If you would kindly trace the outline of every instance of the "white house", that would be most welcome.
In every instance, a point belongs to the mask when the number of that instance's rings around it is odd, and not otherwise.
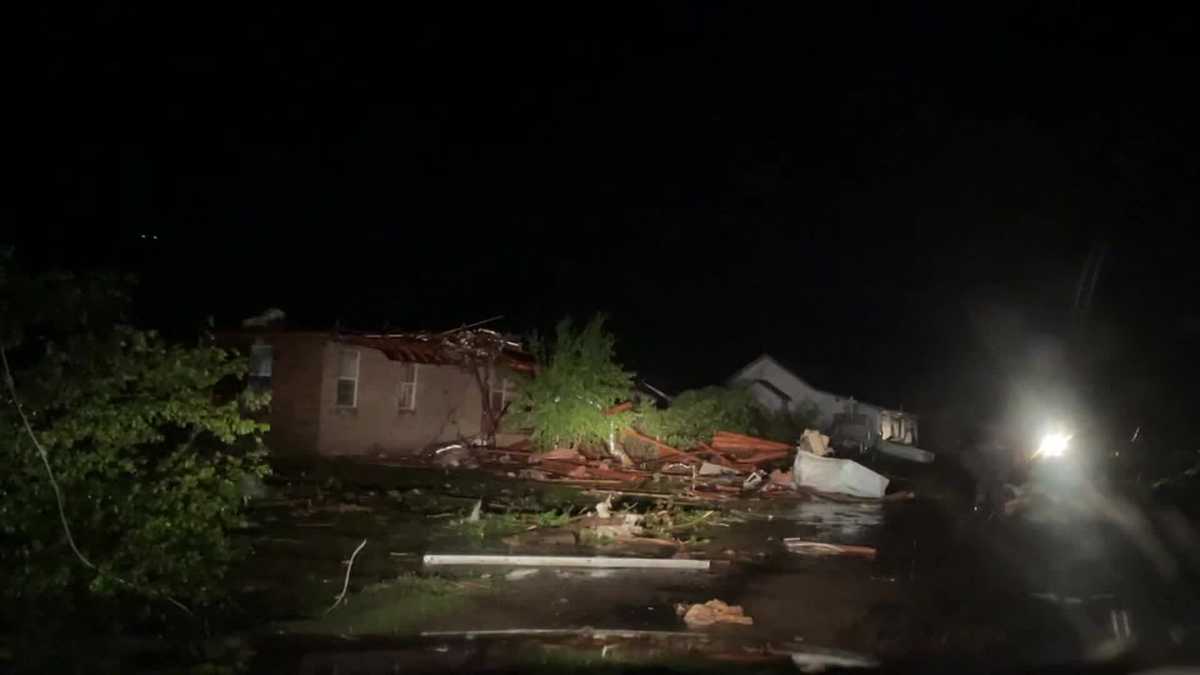
[[[801,412],[814,406],[818,412],[817,425],[827,432],[832,428],[835,414],[848,413],[866,416],[867,427],[878,439],[911,445],[917,443],[917,421],[914,415],[885,409],[879,406],[855,400],[818,389],[784,367],[769,355],[763,354],[733,375],[729,381],[730,385],[747,386],[758,403],[773,411]]]

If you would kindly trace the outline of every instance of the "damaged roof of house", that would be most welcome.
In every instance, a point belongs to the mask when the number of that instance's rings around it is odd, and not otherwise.
[[[524,347],[521,341],[494,331],[484,329],[456,330],[441,332],[378,333],[337,330],[324,331],[285,329],[274,327],[244,327],[239,329],[217,332],[220,337],[255,337],[262,338],[273,335],[305,335],[322,336],[336,342],[379,350],[389,359],[395,361],[440,365],[465,365],[472,362],[494,362],[517,371],[534,372],[536,360]]]
[[[336,341],[381,350],[390,360],[420,363],[461,365],[472,361],[483,362],[494,361],[513,369],[530,372],[534,370],[534,357],[525,350],[521,342],[494,331],[477,329],[439,333],[361,333],[339,332],[332,335]]]

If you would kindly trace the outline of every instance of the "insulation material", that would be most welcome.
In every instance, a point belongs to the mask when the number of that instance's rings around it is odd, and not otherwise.
[[[806,429],[802,435],[799,445],[800,449],[810,452],[815,455],[823,457],[830,453],[829,445],[830,437],[816,430],[810,429]]]
[[[889,482],[887,478],[851,460],[825,457],[820,457],[808,452],[797,451],[793,474],[798,487],[814,489],[822,492],[839,493],[868,498],[882,498]]]

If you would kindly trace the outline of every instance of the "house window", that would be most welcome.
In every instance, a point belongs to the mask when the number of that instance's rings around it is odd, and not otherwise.
[[[357,387],[358,383],[360,354],[357,350],[344,349],[339,351],[336,397],[336,407],[355,407],[357,403]]]
[[[411,411],[416,409],[417,373],[418,367],[416,363],[407,362],[400,364],[400,380],[398,394],[398,409],[401,411]]]
[[[489,391],[490,405],[490,409],[498,413],[503,412],[505,408],[515,397],[515,387],[513,381],[508,378],[499,378],[499,382],[493,381]]]
[[[248,377],[250,386],[257,389],[270,389],[273,363],[273,349],[271,345],[263,344],[255,344],[251,346]]]

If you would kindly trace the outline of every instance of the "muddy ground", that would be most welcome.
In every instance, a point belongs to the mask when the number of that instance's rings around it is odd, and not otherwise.
[[[833,649],[876,658],[893,668],[1001,670],[1096,662],[1113,657],[1151,663],[1183,648],[1191,632],[1189,591],[1160,578],[1118,526],[1084,519],[1053,519],[1043,522],[974,513],[947,476],[895,468],[897,484],[917,489],[916,500],[870,504],[782,499],[754,499],[669,506],[676,523],[701,522],[673,534],[687,543],[679,550],[642,550],[602,540],[535,536],[560,531],[606,493],[509,479],[477,471],[374,467],[343,463],[279,471],[272,496],[252,506],[253,526],[242,535],[254,551],[236,574],[240,623],[228,629],[241,636],[252,672],[414,672],[419,670],[661,666],[699,668],[736,662],[766,669],[793,669],[789,654]],[[576,555],[659,555],[714,560],[709,572],[484,568],[423,568],[422,554],[471,552]],[[742,606],[755,624],[688,631],[675,606],[715,599]],[[793,555],[781,544],[784,537],[873,546],[880,552],[875,560]],[[617,497],[614,511],[661,512],[669,501]],[[327,612],[345,583],[345,560],[364,538],[368,542],[356,559],[344,603]],[[483,503],[480,523],[464,522],[478,499]],[[645,631],[639,634],[605,635],[610,630]]]

